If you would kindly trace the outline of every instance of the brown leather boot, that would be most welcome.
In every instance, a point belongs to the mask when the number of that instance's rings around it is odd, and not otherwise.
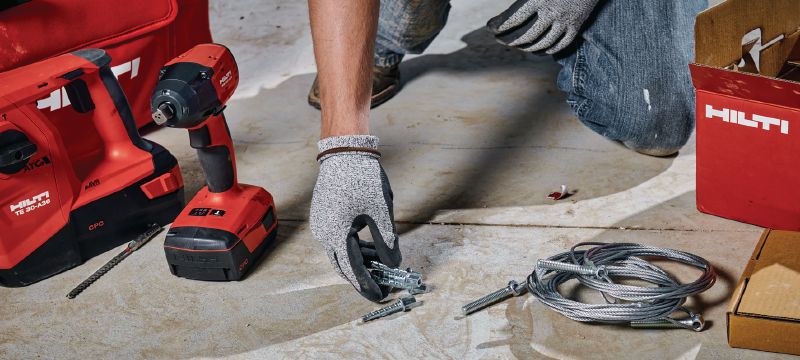
[[[393,97],[400,90],[400,78],[399,67],[396,65],[391,67],[383,67],[373,66],[373,80],[371,100],[371,108],[376,107]],[[318,109],[321,109],[318,78],[316,77],[308,95],[308,104]]]

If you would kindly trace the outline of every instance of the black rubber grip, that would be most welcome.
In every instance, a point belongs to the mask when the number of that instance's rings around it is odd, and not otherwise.
[[[88,48],[86,49],[78,50],[71,53],[76,56],[80,57],[92,63],[98,67],[110,66],[111,58],[104,50],[95,48]]]
[[[190,146],[195,149],[199,149],[207,147],[211,145],[211,136],[207,126],[204,126],[198,129],[189,130]]]
[[[197,150],[198,156],[204,173],[209,191],[213,193],[220,193],[229,190],[234,184],[234,170],[230,150],[224,146],[205,147]]]
[[[148,152],[152,149],[152,145],[142,139],[140,135],[127,99],[117,79],[110,68],[111,58],[103,49],[88,48],[72,52],[71,54],[82,58],[96,65],[99,69],[98,73],[103,84],[112,100],[117,112],[122,120],[127,133],[133,144],[137,147]],[[68,92],[68,96],[75,95]]]
[[[65,89],[71,105],[78,113],[86,113],[96,108],[93,102],[86,82],[82,79],[75,79],[65,86]]]
[[[119,83],[111,70],[109,66],[104,66],[99,69],[100,77],[114,104],[127,132],[129,137],[134,145],[143,150],[150,151],[151,147],[149,143],[145,142],[141,137],[138,131],[133,115],[126,97]]]

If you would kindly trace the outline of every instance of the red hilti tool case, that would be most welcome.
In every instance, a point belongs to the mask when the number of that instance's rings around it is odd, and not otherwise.
[[[149,103],[150,94],[155,85],[159,69],[166,62],[197,44],[211,42],[208,20],[208,0],[31,0],[0,10],[0,73],[55,56],[86,48],[99,48],[104,50],[113,58],[112,67],[130,103],[137,125],[141,127],[151,122]],[[69,106],[69,101],[63,89],[58,89],[38,102],[39,108],[51,112],[48,116],[55,121],[71,121],[72,113],[62,110]]]

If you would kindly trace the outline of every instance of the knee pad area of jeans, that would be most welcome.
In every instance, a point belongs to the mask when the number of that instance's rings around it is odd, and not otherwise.
[[[612,91],[592,96],[579,100],[573,108],[582,122],[594,131],[612,140],[620,141],[630,148],[639,152],[659,156],[672,154],[686,144],[694,128],[694,97],[690,88],[685,90],[675,86],[667,87],[663,86],[653,86],[652,89],[641,86],[625,86],[617,87],[618,92]]]

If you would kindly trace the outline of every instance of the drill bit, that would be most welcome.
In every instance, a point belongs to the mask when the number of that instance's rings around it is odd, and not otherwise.
[[[133,252],[137,250],[162,231],[162,227],[157,224],[151,224],[146,231],[133,240],[128,243],[125,249],[105,264],[72,290],[66,297],[70,299],[73,299],[111,269],[118,264]]]

